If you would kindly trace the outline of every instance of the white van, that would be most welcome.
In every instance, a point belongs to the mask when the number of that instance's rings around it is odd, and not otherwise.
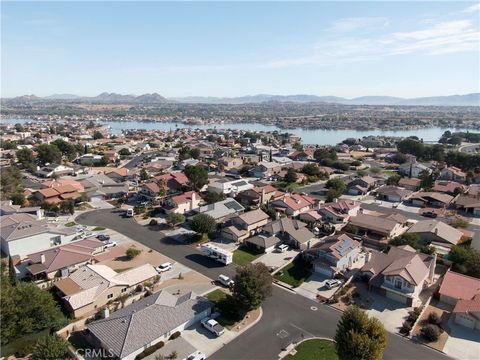
[[[225,275],[219,275],[218,280],[221,284],[227,287],[233,287],[234,283],[234,281],[227,276]]]
[[[128,208],[126,211],[126,217],[133,217],[134,215],[134,209],[132,208]]]
[[[277,251],[281,253],[286,252],[288,249],[289,251],[289,246],[285,244],[281,244],[277,247]]]

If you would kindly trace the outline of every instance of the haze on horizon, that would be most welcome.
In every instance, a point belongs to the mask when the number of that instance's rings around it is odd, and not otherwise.
[[[42,96],[65,93],[86,96],[95,96],[104,91],[127,94],[159,93],[165,97],[206,96],[230,97],[259,94],[289,95],[294,94],[331,95],[349,98],[371,95],[394,96],[406,98],[474,93],[480,91],[480,5],[476,2],[382,2],[236,3],[86,2],[82,3],[58,2],[3,2],[1,11],[2,31],[1,88],[2,98],[31,94]]]

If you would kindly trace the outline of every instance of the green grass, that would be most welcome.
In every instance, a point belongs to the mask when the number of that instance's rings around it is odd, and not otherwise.
[[[225,299],[227,295],[226,294],[225,292],[219,289],[217,289],[207,294],[207,299],[216,304],[221,301]]]
[[[91,231],[102,231],[106,229],[105,227],[96,227]]]
[[[22,357],[30,353],[32,350],[37,340],[49,334],[50,332],[48,328],[39,332],[30,334],[23,335],[20,337],[11,341],[7,344],[0,346],[0,354],[2,357],[14,354],[18,354]]]
[[[304,281],[306,277],[310,276],[310,272],[307,268],[307,265],[302,261],[295,260],[290,263],[279,271],[274,275],[275,279],[288,284],[294,287],[300,286]]]
[[[233,252],[233,262],[238,265],[245,265],[249,263],[250,263],[257,258],[262,255],[254,251],[247,247],[243,247],[240,249],[238,249]]]
[[[337,360],[339,359],[335,349],[334,341],[319,339],[310,339],[312,340],[307,340],[298,345],[295,349],[297,351],[295,355],[288,355],[283,359],[288,360]]]
[[[126,268],[114,269],[115,272],[120,273],[131,269],[131,266],[130,268]]]
[[[76,225],[76,222],[72,221],[73,222],[69,222],[64,225],[66,227],[72,227]]]

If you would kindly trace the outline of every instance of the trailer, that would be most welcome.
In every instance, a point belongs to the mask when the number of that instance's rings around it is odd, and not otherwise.
[[[226,265],[232,263],[233,259],[233,253],[225,249],[223,249],[210,242],[201,245],[201,251],[204,255],[209,257],[217,261]]]

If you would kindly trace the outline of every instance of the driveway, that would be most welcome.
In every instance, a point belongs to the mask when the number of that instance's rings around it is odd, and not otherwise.
[[[398,332],[402,325],[404,321],[408,316],[409,311],[413,310],[413,308],[407,307],[399,302],[392,300],[374,293],[370,293],[369,296],[372,301],[370,308],[367,312],[369,316],[373,316],[381,321],[387,331],[394,333]]]
[[[326,281],[330,279],[329,277],[320,274],[314,273],[309,277],[305,280],[303,284],[295,290],[297,293],[310,299],[316,299],[316,296],[319,295],[326,299],[328,299],[333,296],[335,292],[340,288],[336,287],[329,289],[325,286]]]
[[[261,262],[264,263],[267,267],[271,267],[280,268],[284,266],[293,260],[298,254],[298,250],[289,250],[282,253],[276,252],[267,253],[259,257],[252,262],[255,263]]]
[[[210,356],[235,338],[239,334],[225,328],[225,333],[218,337],[213,334],[209,331],[204,328],[199,322],[197,324],[187,329],[182,332],[182,337],[190,344],[195,348],[202,352],[208,357]]]
[[[471,359],[480,359],[480,331],[471,329],[455,324],[451,318],[448,325],[450,329],[448,338],[443,349],[446,354],[455,358],[464,360]]]

